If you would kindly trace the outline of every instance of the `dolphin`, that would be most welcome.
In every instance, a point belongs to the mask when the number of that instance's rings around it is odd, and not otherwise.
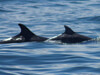
[[[26,26],[22,24],[18,24],[21,30],[21,31],[18,35],[14,36],[11,38],[10,38],[3,40],[0,41],[0,44],[13,43],[17,43],[26,42],[30,42],[34,41],[38,42],[42,42],[48,39],[49,38],[42,37],[35,34],[30,31]]]
[[[64,25],[65,31],[65,32],[60,35],[53,38],[48,39],[51,40],[55,41],[53,40],[60,41],[62,43],[79,43],[85,41],[91,40],[92,38],[79,34],[75,32],[70,28],[68,26]]]

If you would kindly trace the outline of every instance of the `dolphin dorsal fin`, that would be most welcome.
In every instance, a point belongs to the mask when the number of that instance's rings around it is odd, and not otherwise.
[[[64,24],[65,30],[64,34],[68,34],[71,35],[75,33],[72,29],[65,25]]]
[[[37,36],[29,30],[26,26],[22,24],[17,24],[20,26],[21,30],[21,31],[19,35],[23,36],[27,41],[29,39],[33,36]]]
[[[35,35],[35,34],[30,31],[26,26],[22,24],[17,24],[20,26],[21,30],[21,34],[25,34],[28,35],[26,34]]]

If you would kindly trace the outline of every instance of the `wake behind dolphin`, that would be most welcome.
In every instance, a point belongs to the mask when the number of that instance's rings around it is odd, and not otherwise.
[[[41,42],[47,40],[48,38],[38,36],[30,31],[26,26],[22,24],[17,24],[20,26],[21,32],[17,35],[11,38],[10,38],[0,41],[0,44],[13,43],[27,42],[38,41],[36,42]]]

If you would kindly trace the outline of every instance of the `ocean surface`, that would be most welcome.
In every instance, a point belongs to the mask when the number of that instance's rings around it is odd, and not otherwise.
[[[46,42],[32,42],[20,43],[4,44],[0,44],[0,75],[100,75],[100,0],[0,0],[0,40],[6,39],[13,36],[17,35],[20,31],[18,24],[19,23],[25,24],[31,31],[38,35],[50,38],[58,35],[64,32],[64,25],[68,25],[71,28],[76,32],[80,34],[85,35],[92,38],[98,38],[98,40],[96,41],[88,41],[84,43],[72,44],[61,44]]]

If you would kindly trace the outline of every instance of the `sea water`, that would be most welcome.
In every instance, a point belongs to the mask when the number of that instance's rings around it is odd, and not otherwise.
[[[64,32],[64,25],[68,25],[71,28],[76,32],[80,34],[85,35],[92,38],[99,38],[100,36],[100,0],[0,0],[0,40],[6,39],[13,36],[17,35],[20,31],[18,24],[19,23],[25,24],[32,32],[40,36],[51,38],[60,34]],[[0,44],[0,75],[100,75],[100,41],[92,41],[94,42],[89,42],[74,44],[61,44],[46,42],[32,42],[20,43],[4,44]]]

